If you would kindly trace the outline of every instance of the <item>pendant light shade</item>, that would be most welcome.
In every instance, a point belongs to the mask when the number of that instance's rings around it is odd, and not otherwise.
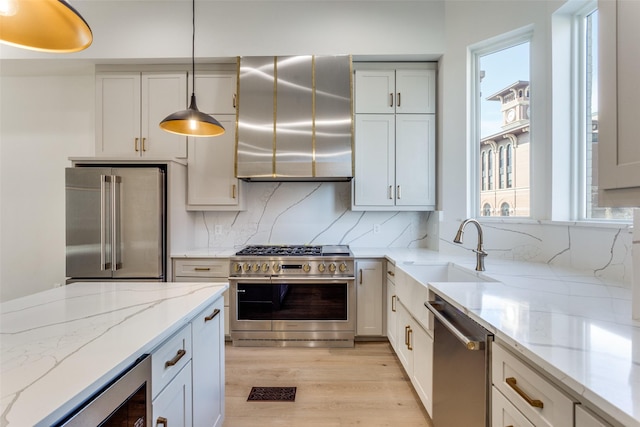
[[[197,137],[209,137],[222,135],[225,131],[224,127],[214,118],[207,114],[199,111],[196,104],[195,89],[195,0],[192,0],[192,86],[193,90],[189,107],[188,109],[176,112],[166,117],[160,124],[160,128],[168,132],[183,135]]]
[[[195,94],[192,92],[190,105],[188,109],[176,112],[168,116],[160,123],[160,127],[167,132],[183,135],[201,137],[208,137],[222,135],[225,131],[224,127],[213,117],[197,110]]]
[[[39,51],[58,53],[67,53],[80,51],[87,48],[93,41],[92,31],[87,23],[77,11],[64,0],[0,0],[0,42],[14,46]]]

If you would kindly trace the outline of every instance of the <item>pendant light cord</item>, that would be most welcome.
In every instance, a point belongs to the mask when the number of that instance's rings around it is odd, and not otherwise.
[[[195,94],[195,0],[192,0],[192,94]]]

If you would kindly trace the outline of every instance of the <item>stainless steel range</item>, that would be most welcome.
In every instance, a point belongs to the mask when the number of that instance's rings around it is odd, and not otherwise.
[[[353,256],[347,245],[258,246],[247,246],[230,259],[230,334],[234,346],[294,346],[317,347],[353,347],[355,327],[355,284]]]

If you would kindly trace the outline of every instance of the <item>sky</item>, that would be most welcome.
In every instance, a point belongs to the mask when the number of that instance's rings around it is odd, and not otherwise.
[[[481,121],[481,138],[501,131],[502,121],[501,105],[499,101],[487,101],[486,98],[492,95],[519,80],[529,81],[530,71],[529,56],[530,44],[527,42],[482,56],[479,60],[479,69],[485,73],[484,77],[481,82],[481,101],[480,105]],[[534,96],[534,90],[532,86],[531,96]]]

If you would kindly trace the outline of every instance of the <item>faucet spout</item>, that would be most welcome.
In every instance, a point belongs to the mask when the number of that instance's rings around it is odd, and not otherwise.
[[[477,271],[485,271],[484,259],[488,254],[483,248],[483,233],[481,225],[478,221],[472,218],[470,218],[463,221],[460,226],[453,241],[455,243],[461,244],[463,241],[463,236],[465,227],[470,223],[474,224],[477,230],[478,234],[478,242],[477,247],[474,251],[476,254],[477,259],[476,268]]]

